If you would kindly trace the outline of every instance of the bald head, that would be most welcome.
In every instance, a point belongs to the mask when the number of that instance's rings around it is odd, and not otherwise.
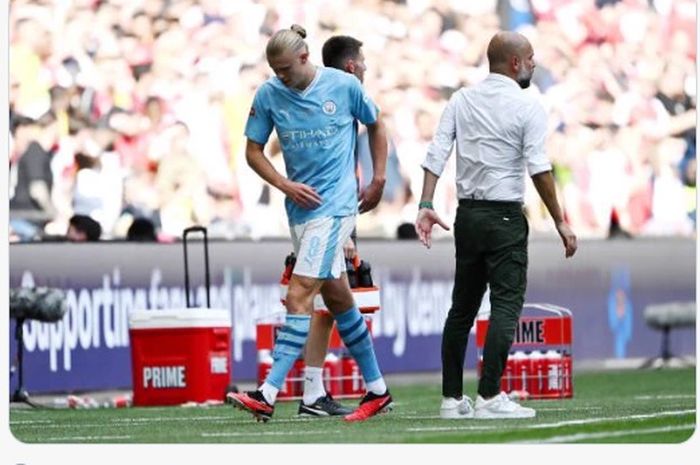
[[[495,34],[489,43],[487,51],[487,55],[490,67],[507,65],[512,56],[518,56],[522,55],[524,51],[531,47],[529,42],[526,37],[519,33],[508,31],[502,31]]]
[[[528,87],[534,69],[533,50],[531,44],[525,36],[519,33],[510,31],[502,31],[495,34],[489,43],[487,50],[487,56],[489,63],[490,72],[503,74],[513,78],[520,86],[524,88]]]

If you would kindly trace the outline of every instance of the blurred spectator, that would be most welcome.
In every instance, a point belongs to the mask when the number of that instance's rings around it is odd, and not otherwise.
[[[154,242],[158,241],[155,227],[152,221],[146,218],[135,218],[128,229],[126,238],[128,241],[145,242]]]
[[[11,155],[11,176],[14,180],[14,185],[11,185],[12,195],[9,203],[10,211],[10,223],[13,230],[22,240],[30,240],[42,236],[43,226],[55,217],[56,211],[51,199],[51,192],[53,184],[53,175],[51,169],[51,158],[53,153],[55,140],[55,121],[48,117],[40,123],[29,118],[15,118],[13,132],[13,147],[14,151]]]
[[[100,240],[102,229],[98,222],[86,215],[73,215],[70,219],[68,228],[66,233],[66,237],[69,241],[76,242],[94,242]]]
[[[11,7],[11,21],[14,25],[14,36],[10,44],[10,71],[9,75],[10,83],[17,83],[18,89],[13,103],[16,111],[31,118],[37,119],[49,109],[50,101],[49,89],[50,81],[43,68],[51,53],[52,43],[45,25],[37,18],[26,15],[14,16],[12,14],[16,9]]]
[[[394,148],[388,162],[385,195],[377,209],[358,218],[358,232],[364,236],[395,237],[400,223],[414,218],[421,161],[446,99],[458,88],[476,83],[487,75],[485,44],[499,28],[520,30],[533,44],[538,64],[530,91],[542,100],[550,115],[549,151],[567,218],[580,236],[605,238],[617,227],[633,236],[648,234],[690,235],[695,232],[696,3],[689,0],[556,0],[532,2],[492,0],[362,1],[275,2],[270,0],[223,0],[61,1],[16,0],[9,3],[10,66],[9,71],[11,227],[14,237],[24,240],[41,238],[44,234],[63,234],[73,213],[90,215],[101,224],[105,238],[124,237],[133,217],[148,217],[162,234],[180,236],[181,228],[194,222],[209,227],[212,235],[225,238],[287,236],[283,198],[252,175],[245,162],[243,130],[255,89],[271,73],[263,52],[270,34],[295,22],[306,26],[311,53],[320,62],[320,46],[332,34],[348,34],[361,38],[368,68],[364,85],[382,109]],[[533,234],[555,234],[540,201],[528,183],[526,209]],[[438,183],[435,208],[454,212],[455,185]],[[284,163],[271,146],[271,162],[281,171]],[[363,167],[363,139],[359,136],[360,163]],[[666,209],[665,202],[681,202]],[[682,209],[690,227],[679,216]]]
[[[122,208],[123,190],[123,175],[113,143],[115,135],[113,131],[104,128],[92,130],[86,129],[78,136],[83,138],[83,142],[75,156],[75,169],[72,204],[73,212],[89,216],[100,222],[103,230],[107,232],[106,236],[111,237],[111,233]]]
[[[155,178],[156,189],[158,193],[161,230],[166,234],[177,237],[185,228],[198,224],[209,224],[211,217],[211,204],[207,193],[206,178],[202,168],[191,151],[190,134],[188,127],[184,123],[178,122],[168,129],[169,139],[168,150],[160,161]]]
[[[677,171],[677,167],[685,147],[684,141],[675,138],[666,138],[657,144],[653,160],[654,170],[652,206],[652,212],[651,216],[644,226],[644,233],[650,235],[690,235],[693,229],[693,222],[688,216],[685,190],[680,176]]]

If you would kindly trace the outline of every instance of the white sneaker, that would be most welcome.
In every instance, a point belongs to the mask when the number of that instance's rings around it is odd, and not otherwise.
[[[474,418],[483,419],[505,419],[528,418],[532,418],[536,416],[536,411],[531,408],[523,407],[509,398],[505,392],[501,392],[500,394],[488,400],[483,399],[480,395],[477,398],[474,410]]]
[[[443,398],[440,409],[440,417],[443,419],[458,419],[473,418],[474,414],[473,401],[467,396],[462,396],[461,401],[453,398]]]

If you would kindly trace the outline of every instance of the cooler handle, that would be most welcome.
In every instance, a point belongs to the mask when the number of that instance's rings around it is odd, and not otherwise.
[[[205,278],[205,282],[207,307],[211,309],[210,298],[210,278],[209,265],[208,244],[207,229],[202,226],[192,226],[183,230],[183,245],[184,257],[185,279],[186,302],[186,306],[190,308],[190,293],[189,272],[187,246],[187,235],[193,232],[200,232],[203,234],[204,242],[204,256]]]
[[[563,307],[548,303],[525,303],[522,308],[535,308],[547,312],[553,313],[559,316],[566,316],[571,317],[573,312],[569,309]]]

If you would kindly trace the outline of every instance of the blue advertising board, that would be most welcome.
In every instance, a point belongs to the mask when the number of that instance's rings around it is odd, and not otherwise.
[[[60,323],[24,322],[24,387],[31,392],[67,392],[131,387],[131,365],[128,322],[129,312],[141,309],[185,308],[185,296],[181,245],[173,244],[106,243],[102,244],[23,244],[10,246],[10,287],[46,285],[66,290],[68,312]],[[643,311],[647,305],[669,302],[695,302],[695,243],[689,240],[668,240],[616,242],[583,241],[576,259],[565,260],[556,241],[531,241],[527,302],[547,302],[571,309],[574,315],[574,361],[658,356],[662,336],[644,322]],[[362,241],[362,257],[372,264],[374,281],[381,288],[381,309],[373,316],[373,332],[378,359],[385,373],[428,372],[440,371],[440,341],[443,323],[450,306],[454,265],[452,242],[437,242],[429,251],[413,242]],[[283,317],[279,279],[289,244],[285,241],[266,242],[211,242],[211,307],[229,309],[232,317],[232,383],[256,379],[255,324]],[[695,354],[695,328],[674,330],[671,350],[678,355]],[[191,259],[194,306],[207,306],[203,275],[195,269],[201,262]],[[475,368],[476,353],[472,336],[467,350],[466,369]],[[9,336],[11,366],[17,366],[13,319]],[[16,370],[10,374],[10,389],[17,387]],[[488,294],[482,305],[488,311]]]

